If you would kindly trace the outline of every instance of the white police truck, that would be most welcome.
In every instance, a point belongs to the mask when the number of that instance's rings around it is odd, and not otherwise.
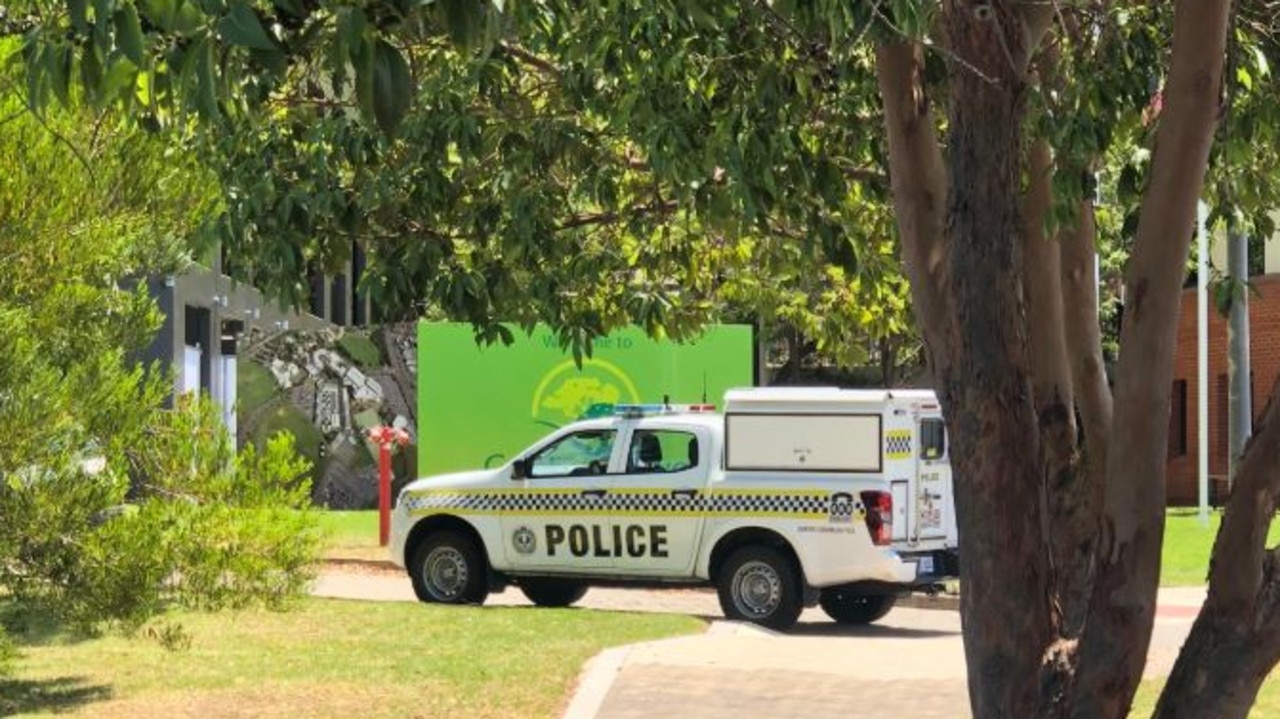
[[[568,606],[581,598],[589,585],[680,586],[714,584],[725,616],[780,629],[793,624],[804,607],[817,604],[837,622],[860,624],[881,619],[903,593],[934,588],[958,571],[950,470],[939,404],[929,392],[848,390],[829,388],[755,388],[728,391],[723,415],[709,405],[618,405],[614,414],[561,427],[500,468],[421,478],[401,490],[392,519],[391,555],[407,569],[418,597],[426,602],[479,604],[493,591],[514,583],[535,605]]]

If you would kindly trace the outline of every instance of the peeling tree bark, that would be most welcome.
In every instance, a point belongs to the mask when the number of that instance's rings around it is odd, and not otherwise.
[[[1181,286],[1218,107],[1229,3],[1225,0],[1178,0],[1175,11],[1170,71],[1152,164],[1126,280],[1128,298],[1117,373],[1113,438],[1109,447],[1101,545],[1088,622],[1079,644],[1077,682],[1067,704],[1074,719],[1124,719],[1144,666],[1153,624],[1164,522],[1167,413]]]

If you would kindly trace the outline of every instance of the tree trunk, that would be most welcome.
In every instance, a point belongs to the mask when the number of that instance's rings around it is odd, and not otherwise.
[[[958,521],[963,553],[961,609],[972,710],[976,719],[1035,717],[1038,711],[1041,660],[1054,640],[1042,489],[1041,439],[1032,394],[1022,270],[1021,223],[1019,216],[1021,168],[1021,128],[1025,112],[1024,41],[1013,5],[998,2],[980,6],[948,1],[945,18],[952,53],[961,59],[950,67],[949,189],[946,224],[948,357],[936,380],[952,434]]]
[[[1153,719],[1247,719],[1262,684],[1280,657],[1273,636],[1269,643],[1253,636],[1250,616],[1230,615],[1202,612],[1182,649],[1153,715]]]
[[[1067,701],[1073,719],[1123,719],[1127,714],[1144,666],[1154,619],[1164,521],[1168,402],[1182,282],[1218,108],[1229,0],[1178,0],[1175,11],[1170,70],[1152,163],[1126,279],[1127,302],[1117,374],[1113,436],[1109,446],[1102,532],[1096,576],[1087,626],[1080,639],[1076,683]]]
[[[1053,160],[1047,139],[1034,139],[1027,157],[1028,190],[1023,205],[1024,247],[1023,265],[1027,300],[1027,321],[1032,356],[1034,402],[1042,439],[1044,469],[1042,473],[1048,511],[1048,540],[1050,548],[1052,591],[1057,596],[1058,632],[1069,637],[1077,635],[1082,628],[1088,601],[1092,559],[1091,545],[1098,505],[1088,502],[1088,479],[1076,462],[1076,440],[1075,407],[1064,321],[1064,299],[1061,281],[1061,254],[1059,241],[1046,235],[1046,224],[1052,203]]]
[[[883,337],[878,340],[879,360],[882,386],[886,389],[891,389],[897,384],[897,359],[899,344],[893,339],[889,337]]]

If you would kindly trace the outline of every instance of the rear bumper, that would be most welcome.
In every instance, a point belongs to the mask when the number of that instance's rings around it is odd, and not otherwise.
[[[920,588],[936,585],[959,577],[959,558],[958,551],[954,549],[944,549],[918,552],[904,552],[900,554],[902,561],[915,567],[915,577],[910,583],[911,588]]]

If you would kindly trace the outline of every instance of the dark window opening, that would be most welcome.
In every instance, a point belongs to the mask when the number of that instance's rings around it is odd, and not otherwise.
[[[925,459],[942,459],[946,453],[946,442],[945,425],[942,419],[931,418],[921,420],[920,431],[921,436],[920,443],[920,456]]]
[[[1171,390],[1167,458],[1184,457],[1187,453],[1187,380],[1174,380]]]

